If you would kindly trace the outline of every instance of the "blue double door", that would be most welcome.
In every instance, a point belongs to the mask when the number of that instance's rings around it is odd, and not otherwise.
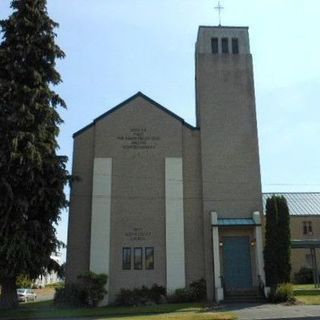
[[[249,237],[241,236],[237,236],[233,237],[223,237],[223,273],[225,288],[227,292],[239,291],[251,289],[253,285],[252,282],[252,272],[251,263],[250,244]]]

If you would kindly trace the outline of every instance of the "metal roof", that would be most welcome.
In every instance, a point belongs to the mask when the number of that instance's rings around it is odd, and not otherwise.
[[[320,215],[320,193],[313,192],[309,193],[263,193],[263,207],[265,211],[266,202],[267,198],[268,198],[274,195],[277,196],[284,196],[286,199],[288,204],[290,215]]]
[[[220,226],[252,226],[256,225],[255,221],[251,218],[240,218],[236,219],[228,218],[218,218],[217,221],[217,225]]]

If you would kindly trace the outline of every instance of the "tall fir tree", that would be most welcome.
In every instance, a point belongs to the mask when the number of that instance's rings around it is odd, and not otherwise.
[[[278,242],[277,235],[277,210],[275,204],[275,198],[273,197],[267,199],[266,204],[266,224],[264,256],[265,264],[266,282],[267,286],[273,287],[277,285],[278,281],[277,266],[277,240]]]
[[[272,196],[266,200],[266,224],[265,243],[264,254],[266,278],[267,286],[274,288],[280,283],[288,282],[290,279],[291,264],[290,263],[290,218],[288,206],[286,200],[283,196]]]
[[[0,192],[0,280],[1,289],[0,307],[11,308],[18,306],[16,290],[16,278],[22,274],[33,279],[44,273],[52,262],[50,257],[62,244],[56,237],[55,225],[59,219],[61,209],[66,207],[67,203],[63,189],[69,178],[65,167],[67,158],[57,155],[59,126],[62,122],[56,108],[60,106],[65,107],[65,103],[51,87],[61,82],[61,78],[55,67],[56,58],[63,58],[64,54],[56,44],[54,30],[58,25],[49,18],[46,6],[46,0],[15,0],[10,3],[13,13],[9,18],[0,22],[2,41],[0,45]]]
[[[278,275],[280,283],[285,283],[290,281],[291,264],[290,259],[291,254],[290,243],[291,236],[290,229],[290,218],[289,211],[286,199],[283,197],[281,197],[278,202],[279,209],[278,224],[279,231],[278,240],[279,241],[278,246]]]

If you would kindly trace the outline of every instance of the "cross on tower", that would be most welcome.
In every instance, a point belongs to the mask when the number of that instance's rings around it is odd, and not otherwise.
[[[221,26],[221,13],[224,8],[224,7],[221,5],[220,0],[218,1],[218,5],[214,8],[217,10],[218,10],[219,14],[219,26]]]

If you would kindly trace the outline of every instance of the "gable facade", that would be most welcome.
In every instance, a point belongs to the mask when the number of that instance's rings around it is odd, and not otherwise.
[[[112,303],[121,288],[134,288],[156,284],[166,287],[168,292],[188,286],[191,282],[201,279],[206,280],[208,301],[220,301],[227,295],[244,292],[257,292],[264,282],[261,223],[262,205],[258,143],[256,122],[252,64],[247,28],[209,27],[200,27],[197,41],[196,64],[197,128],[187,124],[179,117],[149,98],[139,93],[95,120],[94,122],[74,135],[73,175],[77,178],[72,186],[68,238],[67,265],[67,283],[75,282],[79,274],[89,270],[108,274],[107,294],[104,303]],[[228,53],[220,51],[222,42],[228,44]],[[219,47],[216,52],[212,45],[217,42]],[[235,51],[235,40],[239,42]]]

